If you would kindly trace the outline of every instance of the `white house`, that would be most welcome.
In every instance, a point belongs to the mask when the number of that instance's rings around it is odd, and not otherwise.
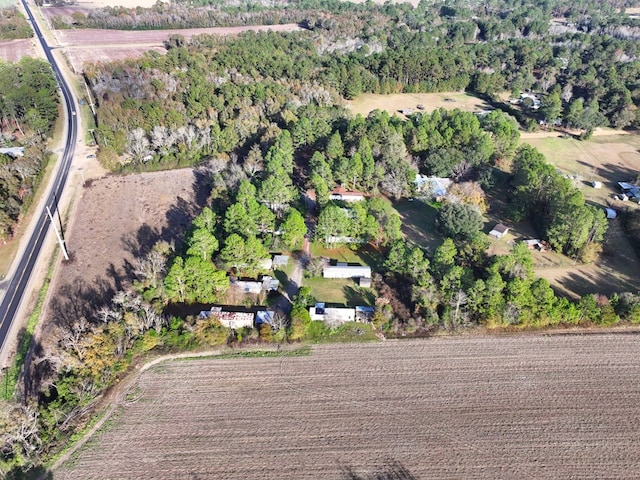
[[[428,195],[432,197],[443,197],[447,195],[450,186],[452,182],[449,178],[431,177],[418,174],[415,178],[413,183],[415,184],[417,193]]]
[[[330,192],[329,199],[347,202],[357,202],[365,200],[365,194],[361,192],[355,191],[349,191],[341,187],[337,187]]]
[[[262,290],[263,283],[256,281],[237,281],[233,283],[232,282],[231,286],[239,289],[244,293],[259,294]]]
[[[339,263],[334,266],[325,266],[323,269],[323,278],[355,278],[364,277],[371,278],[371,269],[369,266],[355,265],[349,265],[346,263]]]
[[[325,307],[325,303],[316,303],[314,307],[309,307],[309,312],[311,320],[324,322],[331,327],[336,327],[348,322],[352,322],[355,321],[356,315],[356,309],[349,307]]]

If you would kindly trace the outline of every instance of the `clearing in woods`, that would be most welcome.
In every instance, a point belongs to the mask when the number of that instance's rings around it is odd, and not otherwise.
[[[309,356],[298,357],[211,359],[165,362],[148,369],[129,385],[118,415],[67,462],[53,472],[55,479],[248,478],[283,479],[321,478],[326,479],[374,478],[390,466],[409,473],[401,478],[550,478],[637,478],[640,454],[640,389],[640,342],[632,334],[596,334],[592,335],[537,335],[490,337],[446,337],[420,341],[392,341],[375,344],[323,345],[314,347]]]
[[[586,142],[555,135],[544,138],[527,138],[522,141],[532,145],[545,155],[548,161],[573,180],[575,186],[580,189],[589,203],[603,208],[607,206],[621,212],[627,209],[640,209],[638,203],[617,201],[612,197],[619,192],[617,182],[634,180],[640,171],[640,138],[636,135],[619,135],[597,136]],[[604,253],[594,265],[577,265],[573,260],[553,252],[542,253],[534,252],[536,274],[550,281],[557,290],[570,296],[583,295],[589,293],[601,293],[609,295],[615,292],[640,290],[640,279],[637,274],[640,269],[640,262],[622,228],[622,220],[618,218],[609,221],[609,229],[605,238]],[[592,180],[602,182],[602,188],[595,189],[591,185]]]
[[[383,110],[387,110],[391,115],[395,114],[400,115],[399,110],[409,109],[418,112],[417,106],[422,105],[425,111],[429,112],[439,108],[454,109],[459,109],[465,111],[481,111],[492,107],[480,98],[465,93],[457,92],[450,92],[448,93],[410,93],[388,94],[374,94],[368,93],[362,94],[348,104],[349,109],[355,114],[360,114],[365,117],[372,111],[378,109]]]

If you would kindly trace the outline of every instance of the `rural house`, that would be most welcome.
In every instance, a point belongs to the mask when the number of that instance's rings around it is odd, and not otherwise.
[[[505,236],[509,231],[509,227],[508,227],[501,223],[497,223],[489,233],[489,235],[499,239]]]
[[[417,174],[413,182],[417,193],[428,196],[432,198],[439,198],[444,197],[448,194],[448,190],[452,182],[449,178],[430,177],[425,175]]]
[[[336,327],[348,322],[354,322],[356,317],[356,312],[355,308],[345,307],[326,307],[324,303],[316,303],[314,307],[309,307],[309,312],[311,320],[324,322],[331,327]]]
[[[241,312],[223,311],[222,307],[218,306],[214,306],[208,311],[201,311],[199,317],[200,319],[217,318],[224,327],[235,329],[247,327],[252,328],[254,321],[254,314],[250,312]]]
[[[363,277],[367,278],[371,278],[371,269],[369,266],[357,265],[349,265],[345,263],[338,262],[335,266],[325,266],[323,269],[323,277],[326,278],[340,279],[351,278],[359,278]]]
[[[330,192],[329,199],[334,200],[348,202],[357,202],[365,200],[365,195],[363,192],[355,191],[349,191],[341,187],[337,187]]]

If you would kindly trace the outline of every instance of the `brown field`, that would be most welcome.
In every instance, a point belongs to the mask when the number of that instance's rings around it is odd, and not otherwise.
[[[362,94],[348,104],[349,109],[355,114],[360,114],[366,117],[371,111],[378,109],[383,110],[387,110],[391,115],[396,114],[401,115],[398,110],[407,109],[413,109],[415,112],[418,104],[424,105],[426,111],[431,111],[439,108],[454,109],[456,108],[465,111],[477,111],[486,109],[490,106],[481,99],[465,93],[451,92],[446,93],[413,93],[391,94]]]
[[[82,48],[65,48],[64,53],[74,72],[78,73],[82,71],[86,63],[105,63],[122,60],[130,58],[140,58],[144,53],[152,50],[162,54],[166,53],[166,48],[159,46],[149,45],[147,46],[128,46],[108,47],[98,46]]]
[[[187,41],[194,36],[202,34],[217,35],[236,35],[245,31],[265,31],[269,30],[278,31],[290,31],[301,30],[297,24],[285,24],[283,25],[252,26],[165,30],[139,31],[106,30],[96,29],[64,30],[56,30],[55,35],[75,73],[82,72],[85,63],[96,63],[120,60],[127,58],[139,58],[145,51],[154,50],[160,53],[166,53],[162,43],[174,34],[182,35]]]
[[[549,478],[637,478],[640,473],[640,344],[636,335],[627,334],[498,337],[465,337],[371,344],[326,345],[315,347],[309,357],[218,359],[164,362],[144,372],[131,387],[119,414],[64,465],[52,473],[54,479],[193,479],[197,478],[330,479],[372,478],[390,463],[412,474],[392,478],[448,479]]]
[[[22,57],[27,56],[36,57],[37,54],[33,39],[18,39],[14,40],[10,40],[0,41],[0,59],[5,61],[14,62],[19,61]]]
[[[127,45],[134,46],[142,44],[155,44],[161,46],[163,41],[167,40],[172,35],[181,35],[189,41],[193,36],[204,34],[217,35],[232,35],[241,33],[245,31],[289,31],[302,30],[297,24],[285,24],[283,25],[271,25],[209,28],[193,29],[155,30],[142,30],[134,31],[91,29],[69,30],[57,30],[56,34],[62,44],[66,46],[109,45]]]
[[[183,230],[188,224],[197,205],[195,176],[192,168],[122,176],[109,176],[87,182],[76,202],[77,206],[73,221],[65,234],[72,261],[62,264],[56,273],[50,310],[54,315],[64,313],[70,302],[81,300],[85,308],[95,308],[103,301],[110,299],[115,290],[127,285],[131,277],[131,266],[136,256],[146,253],[157,240],[179,239]]]

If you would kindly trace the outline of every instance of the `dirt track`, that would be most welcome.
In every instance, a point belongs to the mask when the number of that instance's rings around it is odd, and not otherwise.
[[[636,335],[620,335],[442,338],[425,341],[360,345],[329,345],[317,347],[309,357],[182,361],[159,364],[141,375],[130,391],[129,402],[110,429],[100,434],[73,460],[53,473],[56,479],[244,478],[347,478],[350,470],[361,475],[380,471],[384,462],[397,462],[418,478],[637,478],[640,471],[640,389],[640,344]]]

